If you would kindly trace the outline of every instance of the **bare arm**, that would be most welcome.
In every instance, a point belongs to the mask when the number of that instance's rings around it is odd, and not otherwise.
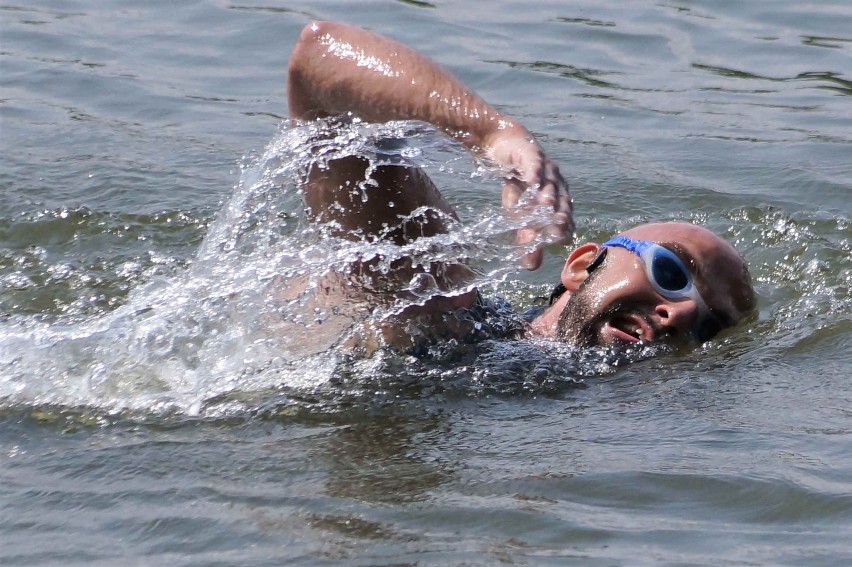
[[[330,22],[315,22],[306,27],[293,51],[289,64],[288,92],[291,117],[295,119],[312,119],[343,114],[349,112],[369,122],[384,122],[392,120],[418,120],[430,123],[461,142],[472,151],[513,172],[504,185],[502,203],[505,208],[515,207],[523,191],[529,187],[538,188],[533,204],[550,206],[553,212],[550,226],[520,231],[518,237],[521,242],[530,242],[539,230],[545,231],[559,241],[568,240],[574,228],[568,187],[558,170],[529,131],[517,121],[500,113],[452,75],[428,58],[401,44],[358,28]],[[526,265],[534,269],[541,263],[541,251],[537,250],[525,258]]]

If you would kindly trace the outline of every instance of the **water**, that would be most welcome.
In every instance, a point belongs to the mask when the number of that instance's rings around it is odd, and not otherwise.
[[[845,564],[852,525],[850,338],[852,138],[852,10],[844,3],[751,2],[543,2],[520,9],[510,2],[343,2],[227,3],[33,2],[0,5],[0,423],[0,563],[5,565],[520,564]],[[569,178],[577,207],[579,240],[596,239],[645,220],[687,219],[710,227],[735,243],[751,266],[760,300],[756,318],[692,353],[634,353],[636,362],[528,342],[495,342],[428,364],[389,355],[354,361],[335,348],[299,353],[271,315],[293,307],[269,293],[277,275],[298,275],[297,258],[322,264],[333,251],[304,226],[293,184],[299,158],[289,152],[284,77],[287,55],[302,26],[313,18],[345,20],[390,35],[425,51],[535,132]],[[525,307],[555,281],[565,251],[553,246],[539,272],[508,272],[501,267],[518,252],[505,243],[495,180],[434,133],[420,131],[410,158],[425,166],[460,212],[463,223],[429,250],[454,255],[477,247],[488,292]]]

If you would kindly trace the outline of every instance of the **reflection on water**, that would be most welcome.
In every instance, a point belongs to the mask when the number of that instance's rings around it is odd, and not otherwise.
[[[324,493],[333,497],[352,498],[375,504],[405,504],[425,500],[428,492],[446,482],[454,475],[452,467],[442,460],[419,454],[420,449],[425,439],[442,436],[441,430],[447,426],[438,415],[421,415],[417,421],[411,420],[409,415],[395,416],[390,413],[368,420],[357,420],[338,431],[318,457],[326,462],[329,474]]]

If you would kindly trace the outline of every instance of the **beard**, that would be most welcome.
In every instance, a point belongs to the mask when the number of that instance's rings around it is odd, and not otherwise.
[[[589,348],[611,343],[612,341],[602,340],[601,330],[607,322],[630,313],[634,310],[626,305],[622,301],[618,301],[604,307],[600,306],[597,297],[600,291],[595,289],[594,282],[600,272],[594,270],[569,298],[557,322],[556,333],[557,338],[567,343],[580,348]]]
[[[592,272],[569,298],[561,314],[557,324],[556,335],[558,339],[581,348],[597,346],[600,342],[597,330],[598,324],[606,315],[606,313],[598,313],[593,305],[593,289],[591,285],[598,272]]]

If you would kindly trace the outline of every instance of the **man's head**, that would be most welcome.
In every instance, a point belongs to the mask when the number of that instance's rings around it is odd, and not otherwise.
[[[746,265],[732,246],[707,229],[690,224],[673,222],[637,226],[604,245],[591,243],[580,246],[570,254],[562,271],[561,282],[567,291],[549,311],[552,318],[558,316],[554,330],[556,337],[581,346],[626,344],[643,340],[677,345],[708,340],[720,330],[734,325],[754,308],[755,297]]]

